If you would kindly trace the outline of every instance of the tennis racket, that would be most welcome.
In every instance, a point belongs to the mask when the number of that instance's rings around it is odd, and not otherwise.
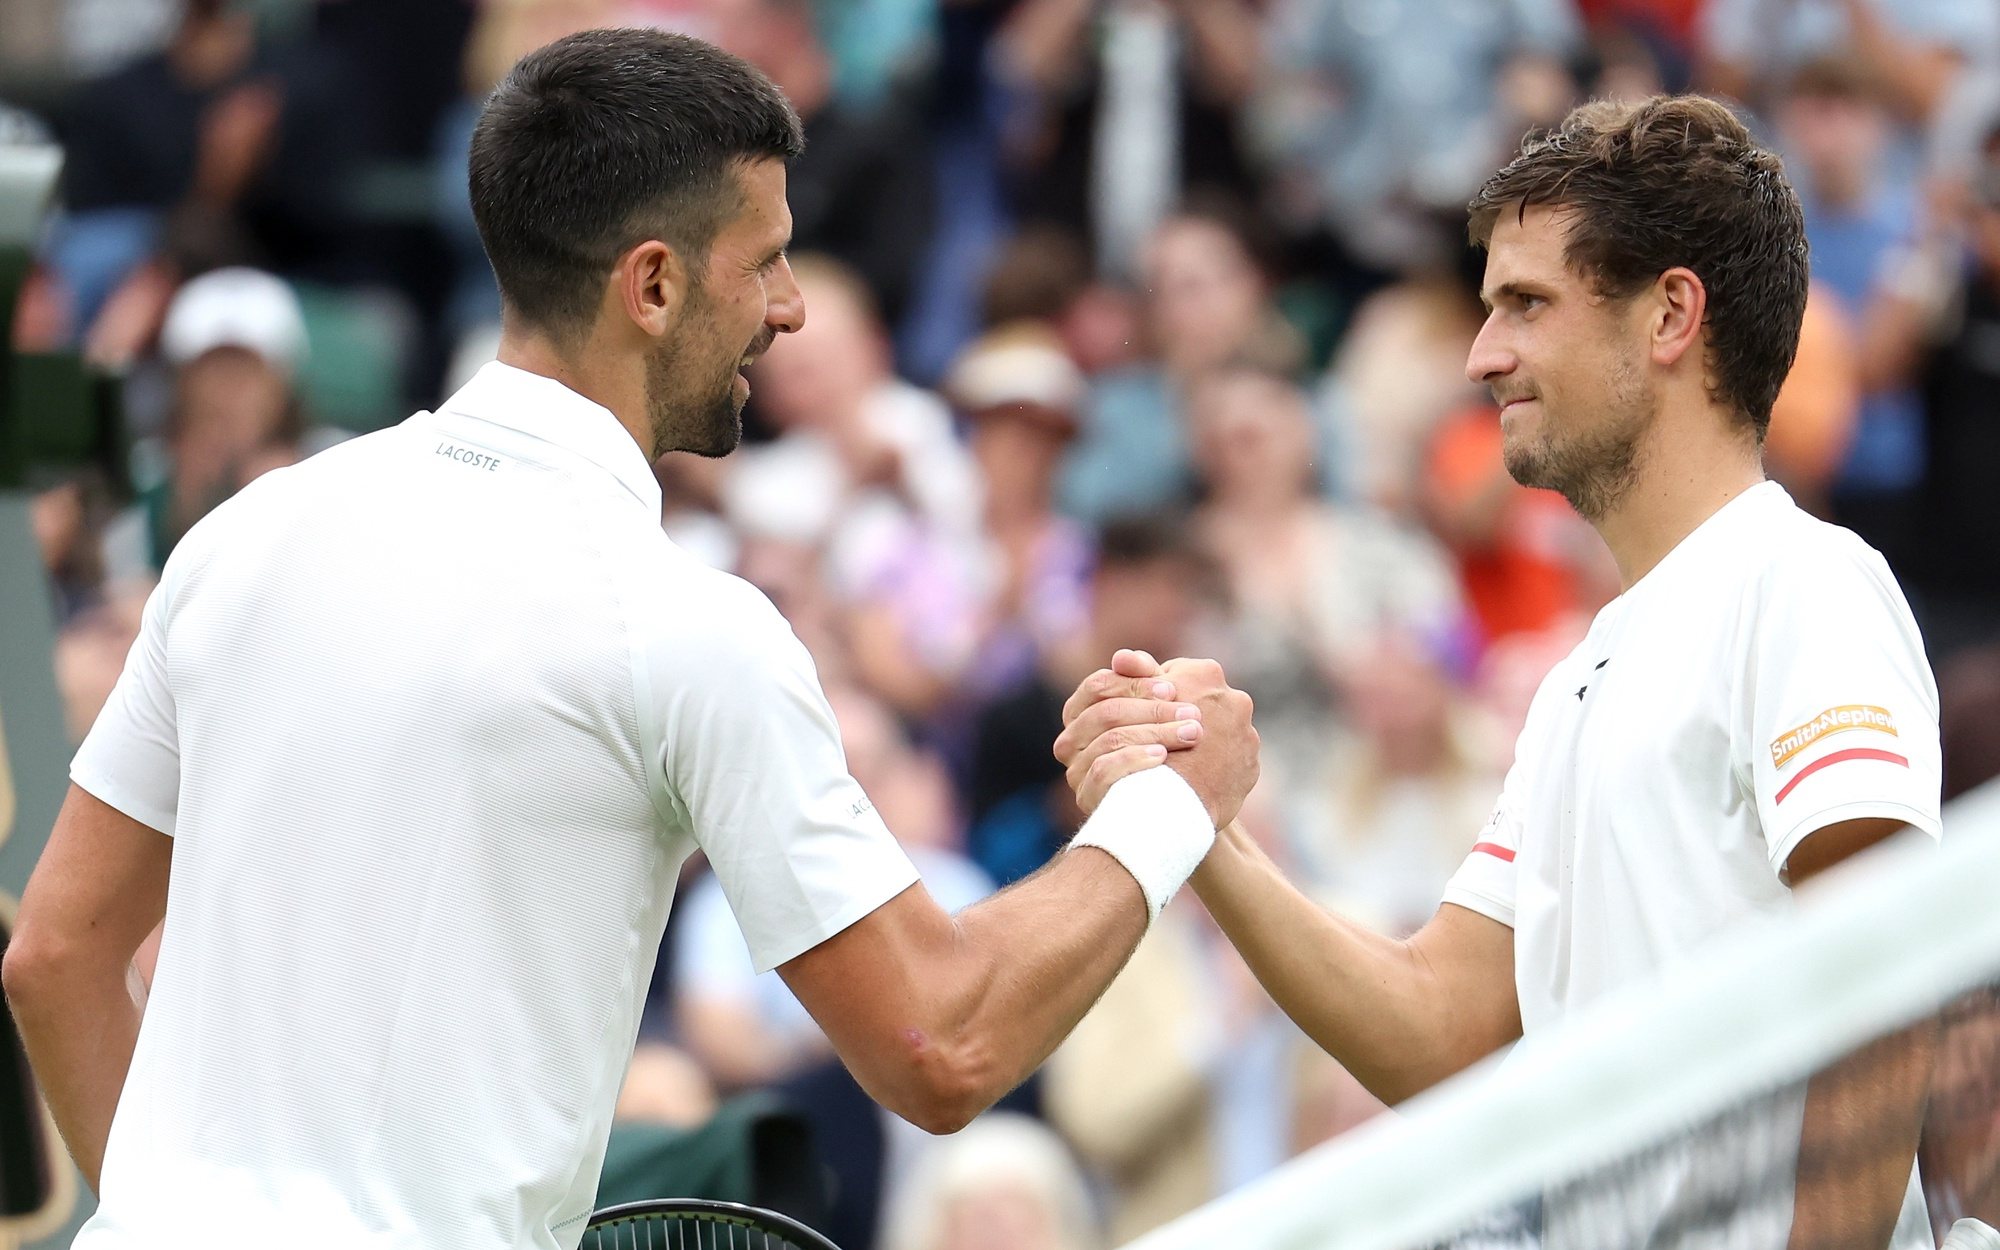
[[[840,1250],[832,1242],[790,1217],[752,1206],[709,1200],[669,1199],[627,1203],[603,1209],[592,1215],[579,1244],[579,1250]]]

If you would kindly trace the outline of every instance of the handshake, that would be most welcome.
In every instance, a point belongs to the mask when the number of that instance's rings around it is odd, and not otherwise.
[[[1113,783],[1163,763],[1176,771],[1199,797],[1216,829],[1234,820],[1259,774],[1259,737],[1252,723],[1251,697],[1229,686],[1219,665],[1208,659],[1175,659],[1163,665],[1143,651],[1120,650],[1113,656],[1112,667],[1094,672],[1081,683],[1063,707],[1064,728],[1054,744],[1054,755],[1067,769],[1067,779],[1084,814],[1093,812]]]

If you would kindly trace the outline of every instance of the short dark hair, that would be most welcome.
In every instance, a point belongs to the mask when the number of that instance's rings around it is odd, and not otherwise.
[[[620,254],[651,237],[670,244],[699,279],[716,233],[741,204],[731,165],[743,159],[795,159],[803,150],[802,126],[794,110],[768,78],[742,60],[698,39],[657,30],[601,28],[568,36],[523,57],[488,98],[472,138],[469,165],[471,206],[508,311],[558,337],[571,337],[589,325],[599,285]]]
[[[1530,206],[1550,206],[1570,213],[1565,259],[1604,295],[1629,299],[1670,268],[1685,267],[1699,276],[1707,292],[1707,364],[1715,397],[1737,409],[1761,439],[1796,352],[1809,281],[1808,255],[1801,207],[1776,155],[1758,144],[1726,105],[1700,96],[1656,96],[1636,103],[1597,101],[1576,108],[1554,129],[1529,136],[1516,158],[1490,178],[1469,204],[1471,239],[1486,247],[1499,213],[1513,205],[1523,217]]]

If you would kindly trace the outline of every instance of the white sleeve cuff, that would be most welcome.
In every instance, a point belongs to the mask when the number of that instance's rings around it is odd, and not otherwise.
[[[1095,846],[1113,856],[1136,878],[1148,905],[1149,925],[1203,859],[1214,842],[1215,831],[1203,802],[1182,777],[1169,767],[1159,766],[1117,780],[1071,842],[1071,846]]]

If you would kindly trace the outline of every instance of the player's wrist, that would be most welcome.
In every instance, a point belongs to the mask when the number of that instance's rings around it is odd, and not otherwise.
[[[1153,768],[1124,778],[1114,784],[1072,841],[1071,846],[1094,846],[1112,856],[1135,878],[1145,899],[1151,921],[1182,886],[1213,845],[1217,836],[1205,803],[1185,780],[1168,768]]]

